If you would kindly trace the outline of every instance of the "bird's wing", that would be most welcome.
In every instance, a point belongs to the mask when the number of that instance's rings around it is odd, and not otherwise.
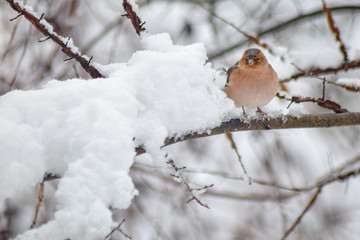
[[[229,87],[230,83],[230,76],[232,72],[236,69],[240,69],[239,65],[238,67],[238,61],[234,66],[230,67],[227,71],[227,81],[226,79],[225,87]]]

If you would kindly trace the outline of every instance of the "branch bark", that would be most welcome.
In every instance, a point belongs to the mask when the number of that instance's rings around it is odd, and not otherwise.
[[[69,47],[67,42],[70,38],[67,39],[54,32],[49,30],[45,24],[51,25],[43,19],[43,15],[39,18],[28,11],[22,6],[17,2],[12,1],[14,0],[5,0],[10,6],[14,10],[20,14],[11,20],[13,20],[21,16],[23,16],[36,28],[43,34],[47,37],[45,40],[41,40],[41,42],[46,40],[51,39],[62,48],[62,51],[70,58],[67,60],[74,59],[79,63],[80,63],[84,70],[90,74],[92,78],[100,78],[104,77],[101,74],[94,66],[90,65],[91,58],[84,56],[79,52],[73,52],[73,48]]]
[[[355,125],[360,125],[360,112],[345,112],[347,113],[331,114],[305,114],[300,116],[288,115],[281,115],[274,118],[260,118],[246,119],[233,119],[223,123],[219,126],[202,133],[193,132],[184,136],[167,138],[164,142],[163,147],[187,140],[217,135],[229,132],[247,131],[254,130],[267,130],[282,129],[305,128],[324,128],[344,126]],[[141,154],[145,152],[144,148],[140,146],[136,149],[138,154]]]

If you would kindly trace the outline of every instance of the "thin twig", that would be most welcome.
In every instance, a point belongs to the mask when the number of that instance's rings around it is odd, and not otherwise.
[[[357,155],[344,163],[325,176],[321,177],[312,185],[301,187],[294,187],[286,186],[254,178],[252,178],[252,183],[268,187],[272,187],[281,190],[289,191],[292,193],[280,193],[274,197],[274,194],[262,192],[241,194],[241,193],[211,190],[206,191],[205,195],[248,201],[262,202],[269,201],[285,201],[297,196],[301,193],[312,191],[315,189],[322,188],[333,183],[348,181],[350,178],[360,176],[360,167],[355,167],[354,165],[360,162],[360,155]],[[173,182],[167,176],[160,174],[154,174],[154,171],[147,170],[148,168],[155,169],[161,169],[168,170],[168,168],[141,163],[135,163],[132,169],[137,170],[150,175],[158,177],[169,183]],[[245,181],[246,180],[242,177],[231,176],[224,172],[210,171],[200,171],[188,169],[181,169],[185,173],[208,174],[216,176],[220,176],[224,178],[229,179]]]
[[[336,27],[335,22],[332,16],[331,10],[326,6],[325,0],[322,0],[323,6],[323,11],[326,13],[329,26],[332,32],[334,33],[336,37],[336,42],[337,40],[340,44],[340,50],[343,56],[344,62],[348,62],[348,55],[344,44],[340,36],[340,32],[338,28]]]
[[[260,185],[269,187],[273,187],[282,190],[300,192],[306,192],[311,191],[317,188],[322,187],[331,183],[336,182],[341,182],[347,180],[351,177],[355,177],[360,175],[360,168],[353,167],[345,172],[344,170],[360,162],[360,155],[358,155],[347,161],[335,169],[330,173],[324,176],[319,178],[314,184],[308,186],[300,187],[293,187],[280,185],[275,183],[262,180],[254,178],[252,178],[252,183]],[[185,169],[184,172],[191,173],[209,174],[224,177],[222,178],[237,180],[245,181],[244,177],[230,176],[229,177],[228,173],[212,171],[201,171],[201,172],[189,169]],[[150,167],[150,166],[144,165]]]
[[[285,240],[295,228],[300,222],[304,216],[310,209],[314,204],[316,200],[322,189],[321,187],[320,187],[313,196],[311,200],[310,200],[308,204],[292,225],[285,233],[281,239],[281,240]]]
[[[123,219],[116,227],[112,229],[110,233],[104,238],[104,240],[108,239],[115,231],[118,231],[123,234],[126,238],[131,239],[132,239],[131,237],[122,231],[121,227],[122,225],[125,221],[125,219]]]
[[[17,19],[18,18],[24,14],[21,13],[16,16],[16,17],[9,19],[9,21],[13,21]]]
[[[11,81],[9,86],[9,90],[12,90],[14,85],[15,85],[15,81],[17,80],[17,76],[19,72],[19,70],[23,62],[28,46],[30,37],[27,37],[23,47],[23,51],[22,52],[19,60],[16,66],[14,71],[15,73],[12,80]],[[29,36],[31,35],[31,31],[32,29],[30,27],[28,35]]]
[[[268,45],[265,43],[260,43],[260,42],[259,38],[251,35],[243,31],[232,23],[219,15],[213,11],[214,10],[207,7],[206,7],[202,1],[194,0],[189,0],[199,6],[210,13],[211,15],[221,21],[227,25],[228,25],[247,38],[247,40],[255,44],[268,50],[269,50],[270,54],[272,52]]]
[[[294,67],[298,69],[301,74],[302,72],[304,78],[305,77],[312,77],[315,79],[321,80],[324,83],[330,84],[335,86],[343,88],[349,91],[356,92],[360,92],[360,87],[345,85],[347,84],[342,84],[331,81],[326,80],[326,78],[315,75],[310,75],[308,74],[313,72],[313,70],[304,70],[302,69],[298,66],[293,63],[291,63]],[[280,84],[283,86],[284,83],[289,81],[292,79],[294,80],[302,76],[301,76],[294,78],[292,77],[288,79],[280,80]],[[343,65],[343,64],[339,67],[343,67],[348,64]],[[354,66],[354,68],[360,67],[360,65],[358,66]],[[339,69],[339,71],[343,70],[347,71],[344,69]],[[328,73],[322,72],[326,74]],[[295,74],[298,75],[299,73]]]
[[[325,101],[325,89],[326,85],[326,81],[325,77],[323,81],[322,92],[322,101]]]
[[[235,152],[237,156],[241,166],[243,170],[245,175],[247,178],[249,182],[249,185],[251,185],[251,179],[248,174],[242,161],[241,155],[239,153],[237,147],[233,138],[232,133],[226,133],[226,136],[227,138],[230,142],[232,149],[234,149]]]
[[[169,159],[166,163],[170,165],[172,167],[175,172],[175,174],[171,174],[171,176],[175,178],[180,180],[185,186],[187,190],[191,196],[189,200],[185,203],[188,203],[192,201],[195,201],[200,205],[204,207],[209,209],[210,208],[207,204],[202,202],[194,193],[194,191],[198,191],[201,192],[210,188],[213,187],[213,184],[199,188],[192,188],[185,177],[184,178],[182,171],[186,168],[184,167],[178,167],[172,159]]]
[[[30,228],[33,228],[35,226],[41,204],[43,200],[44,194],[44,181],[40,183],[40,188],[38,194],[38,201],[36,205],[35,211],[35,215],[31,225]]]
[[[130,19],[133,26],[137,34],[140,36],[140,34],[141,32],[147,30],[142,26],[146,23],[144,22],[142,23],[140,19],[137,15],[136,12],[134,12],[131,4],[126,1],[128,0],[123,0],[123,7],[127,14],[123,15],[126,17]]]
[[[323,99],[324,95],[324,89],[326,88],[323,88],[323,96],[322,98],[314,99],[316,98],[304,97],[294,96],[290,98],[287,97],[279,94],[279,92],[276,96],[280,99],[284,99],[285,100],[290,101],[290,103],[287,108],[289,108],[292,103],[296,103],[309,102],[317,103],[319,106],[324,108],[329,109],[335,112],[336,113],[344,113],[348,112],[348,110],[344,108],[343,108],[337,103],[333,101],[329,100],[325,100]]]
[[[309,13],[303,14],[287,20],[274,26],[264,30],[256,35],[259,37],[262,37],[271,33],[279,31],[287,28],[290,27],[295,24],[303,21],[309,18],[313,18],[318,16],[324,14],[323,8]],[[209,53],[208,57],[209,61],[211,61],[224,55],[225,54],[237,49],[241,47],[249,42],[248,38],[247,40],[239,42],[229,46],[227,46],[224,48],[212,53]],[[347,13],[351,11],[358,11],[360,10],[360,6],[348,5],[350,6],[341,6],[328,8],[333,12],[345,12]]]
[[[360,68],[360,60],[352,60],[354,61],[340,63],[340,65],[336,67],[322,68],[312,68],[305,70],[303,70],[299,72],[294,74],[290,77],[285,79],[280,80],[281,83],[287,82],[298,79],[298,78],[303,77],[312,77],[317,76],[321,74],[334,74],[341,71],[346,71],[350,69],[353,69]],[[351,90],[351,86],[349,89],[345,86],[346,89]],[[358,91],[355,87],[353,91]]]

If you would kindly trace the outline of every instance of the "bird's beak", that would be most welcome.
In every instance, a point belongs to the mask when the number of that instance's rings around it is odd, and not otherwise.
[[[259,60],[259,58],[255,55],[248,55],[246,59],[245,60],[246,64],[251,65],[252,65],[256,64]]]

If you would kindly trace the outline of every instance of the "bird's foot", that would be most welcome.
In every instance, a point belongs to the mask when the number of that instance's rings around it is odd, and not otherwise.
[[[244,106],[242,106],[243,116],[246,117],[247,117],[247,115],[245,111]]]
[[[266,113],[262,111],[259,107],[257,107],[257,111],[256,111],[261,117],[265,117],[268,115]]]

